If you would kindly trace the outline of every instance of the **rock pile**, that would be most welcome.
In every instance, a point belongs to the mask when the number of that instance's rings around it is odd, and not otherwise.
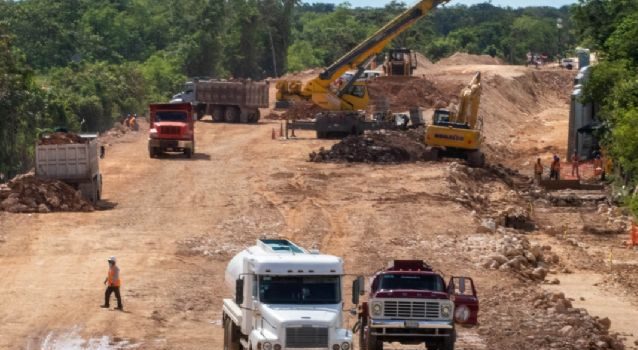
[[[624,349],[622,342],[617,334],[610,334],[609,329],[612,323],[606,318],[602,319],[590,316],[585,309],[574,308],[570,299],[566,298],[564,294],[544,291],[536,287],[519,286],[512,291],[492,290],[482,296],[482,320],[478,332],[489,340],[489,349],[536,349],[543,350],[558,349],[563,350]],[[498,305],[519,305],[513,308],[509,307],[504,309]]]
[[[22,175],[18,176],[5,185],[0,185],[0,210],[17,213],[47,213],[53,211],[91,211],[95,209],[87,200],[83,198],[80,192],[63,182],[39,179],[32,173]]]
[[[502,226],[522,230],[533,230],[535,226],[531,219],[529,215],[529,211],[519,206],[510,206],[503,210],[498,213],[498,224]]]
[[[541,246],[537,244],[531,244],[523,235],[505,234],[502,239],[496,241],[495,246],[495,253],[489,256],[483,260],[482,266],[486,268],[514,272],[526,279],[537,281],[544,281],[548,273],[550,267],[559,263],[559,259],[558,255],[552,252],[550,246]]]
[[[317,162],[351,162],[384,163],[412,162],[420,160],[426,160],[427,156],[426,146],[410,137],[406,133],[399,131],[390,131],[382,130],[360,135],[356,135],[348,136],[328,150],[322,148],[317,152],[313,152],[309,154],[310,161]]]
[[[566,298],[563,293],[555,293],[543,291],[537,293],[533,298],[534,308],[541,311],[540,319],[539,320],[554,331],[548,334],[555,334],[560,338],[554,338],[553,343],[557,343],[550,348],[569,349],[624,349],[624,346],[617,336],[609,334],[609,329],[611,325],[611,321],[607,318],[600,318],[590,316],[585,309],[574,308],[570,300]],[[538,339],[538,346],[545,339]]]

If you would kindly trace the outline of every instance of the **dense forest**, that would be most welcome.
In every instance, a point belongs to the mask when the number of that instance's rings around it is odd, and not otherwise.
[[[34,139],[40,130],[57,126],[86,131],[101,131],[110,127],[119,114],[131,112],[143,113],[147,102],[167,100],[189,76],[234,77],[261,79],[330,63],[406,8],[405,2],[393,1],[383,8],[353,8],[346,3],[339,5],[301,2],[297,0],[0,0],[0,173],[14,174],[31,166]],[[555,59],[565,55],[579,44],[600,52],[602,61],[594,70],[591,83],[587,88],[587,98],[599,102],[604,123],[601,136],[622,171],[622,182],[629,187],[635,185],[638,174],[638,99],[636,73],[638,69],[638,3],[633,0],[581,0],[576,5],[562,8],[536,7],[517,9],[496,7],[488,3],[471,6],[449,4],[438,9],[396,39],[391,45],[414,48],[435,61],[459,51],[497,56],[513,64],[522,64],[528,51],[544,53]]]

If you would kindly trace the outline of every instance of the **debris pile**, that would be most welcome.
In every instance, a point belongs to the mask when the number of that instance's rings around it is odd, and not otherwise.
[[[391,110],[396,111],[418,106],[426,108],[441,108],[446,107],[455,96],[455,94],[447,94],[442,91],[431,81],[427,79],[415,77],[380,77],[368,82],[368,91],[372,100],[386,101]]]
[[[16,213],[46,213],[54,211],[93,211],[94,207],[82,196],[80,192],[63,182],[59,181],[46,180],[37,178],[34,173],[28,173],[16,177],[4,185],[0,185],[0,210]]]
[[[545,324],[554,331],[546,333],[548,337],[551,334],[558,336],[553,340],[561,343],[559,348],[552,346],[552,348],[571,349],[624,349],[622,342],[616,335],[609,335],[609,329],[612,322],[607,318],[591,317],[585,309],[578,308],[574,308],[570,300],[566,298],[563,293],[555,293],[544,291],[536,294],[533,298],[534,308],[541,311],[539,317],[538,321]],[[540,337],[535,339],[535,348],[541,348],[546,340]]]
[[[551,266],[559,263],[559,259],[558,255],[551,251],[551,246],[541,246],[537,244],[531,244],[524,236],[520,235],[505,234],[502,239],[496,241],[495,248],[495,253],[484,259],[482,263],[483,267],[491,269],[498,269],[502,271],[510,271],[515,272],[525,279],[539,281],[544,281]]]
[[[264,119],[277,120],[298,120],[313,119],[317,113],[323,111],[320,107],[310,102],[300,101],[295,102],[287,109],[282,113],[272,112],[265,116]]]
[[[444,65],[469,65],[473,64],[480,65],[500,65],[504,64],[502,60],[498,58],[487,55],[477,55],[460,52],[458,52],[450,56],[440,60],[435,64]]]
[[[412,162],[420,160],[425,160],[427,156],[426,146],[410,137],[403,132],[382,130],[359,135],[352,135],[345,138],[335,145],[329,150],[322,148],[317,152],[313,152],[309,154],[310,161],[315,162],[351,162],[384,163]]]
[[[566,298],[564,294],[540,290],[539,288],[522,286],[511,291],[492,290],[484,294],[481,303],[482,321],[478,333],[489,338],[498,339],[498,345],[488,348],[511,349],[534,349],[579,350],[586,349],[591,350],[606,349],[619,350],[625,348],[618,334],[610,334],[609,330],[612,322],[607,318],[600,318],[589,315],[585,309],[572,307],[572,299]],[[520,305],[522,304],[530,306],[502,308],[497,305]]]
[[[498,217],[498,224],[501,226],[508,227],[520,230],[533,230],[535,226],[531,219],[529,215],[529,211],[519,206],[510,206],[505,209],[499,212]]]
[[[89,139],[82,138],[77,134],[70,132],[56,132],[49,134],[45,135],[39,138],[38,143],[40,145],[48,145],[71,144],[78,144],[87,143]]]

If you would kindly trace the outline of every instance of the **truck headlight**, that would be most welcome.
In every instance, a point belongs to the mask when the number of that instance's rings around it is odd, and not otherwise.
[[[383,309],[381,303],[373,303],[372,306],[372,314],[375,316],[380,316],[382,313]]]
[[[263,350],[272,350],[272,344],[268,342],[264,342],[263,345]]]
[[[442,304],[441,307],[441,316],[444,318],[449,318],[451,314],[451,306],[448,304]]]

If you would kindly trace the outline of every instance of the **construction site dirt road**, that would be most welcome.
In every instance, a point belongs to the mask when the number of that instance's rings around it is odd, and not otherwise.
[[[296,140],[271,140],[271,131],[279,122],[266,122],[255,125],[214,124],[204,120],[197,124],[197,152],[191,160],[178,155],[149,160],[144,132],[129,134],[108,147],[108,155],[101,165],[104,180],[102,209],[87,213],[14,214],[0,212],[0,349],[217,349],[222,347],[221,299],[232,295],[222,282],[225,266],[233,255],[262,236],[284,236],[302,245],[344,257],[348,274],[371,274],[392,259],[421,258],[443,273],[474,276],[481,300],[480,327],[460,330],[457,349],[612,349],[633,348],[638,332],[623,322],[638,319],[636,266],[637,252],[619,248],[627,216],[620,210],[601,203],[553,202],[544,194],[533,197],[529,188],[517,188],[502,173],[470,168],[458,162],[418,162],[392,165],[308,162],[308,154],[322,147],[329,148],[335,141],[318,140],[303,131]],[[485,113],[488,160],[519,168],[523,174],[530,174],[534,157],[565,151],[569,74],[562,71],[547,71],[507,66],[466,65],[428,67],[418,73],[435,82],[438,89],[454,93],[477,70],[483,70],[486,84],[482,105]],[[120,266],[125,313],[101,309],[108,256],[116,255]],[[531,230],[501,226],[498,219],[513,209],[528,211]],[[604,235],[590,233],[592,225],[602,222],[621,227]],[[607,301],[593,310],[580,310],[590,299]],[[529,260],[521,262],[499,261],[522,255]],[[582,296],[574,280],[587,287]],[[387,344],[386,349],[411,349]],[[348,296],[343,307],[350,308]]]

